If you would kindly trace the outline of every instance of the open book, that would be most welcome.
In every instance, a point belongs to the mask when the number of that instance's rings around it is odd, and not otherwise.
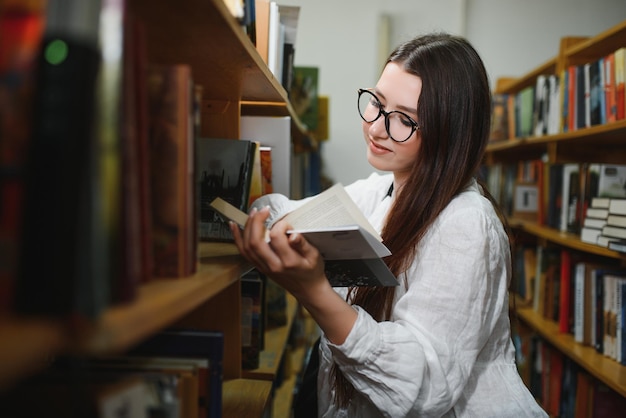
[[[336,184],[285,215],[282,219],[286,221],[294,228],[287,233],[300,233],[319,250],[325,261],[326,274],[332,286],[338,287],[353,286],[397,286],[398,281],[381,258],[392,255],[388,248],[382,243],[382,239],[340,184]],[[211,203],[211,207],[224,217],[243,227],[248,215],[221,199],[217,198]]]

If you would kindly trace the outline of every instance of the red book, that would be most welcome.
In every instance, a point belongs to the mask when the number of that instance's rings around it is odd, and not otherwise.
[[[616,100],[616,116],[617,120],[625,119],[626,114],[625,109],[626,105],[625,90],[626,68],[626,47],[622,47],[614,52],[615,68],[615,78]]]
[[[565,333],[570,332],[571,315],[572,315],[570,304],[571,286],[571,257],[569,251],[564,249],[561,251],[560,286],[559,311],[558,321],[559,327],[559,331]]]
[[[605,57],[604,62],[604,70],[605,92],[606,114],[606,122],[609,123],[617,121],[617,110],[615,82],[615,57],[613,52]]]

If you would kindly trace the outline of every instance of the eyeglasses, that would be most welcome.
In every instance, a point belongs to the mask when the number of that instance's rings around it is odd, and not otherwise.
[[[382,114],[384,117],[386,131],[391,139],[396,142],[406,142],[420,126],[409,116],[403,112],[397,111],[386,112],[383,108],[382,104],[376,95],[367,89],[358,89],[358,110],[361,117],[364,121],[370,123],[376,121]]]

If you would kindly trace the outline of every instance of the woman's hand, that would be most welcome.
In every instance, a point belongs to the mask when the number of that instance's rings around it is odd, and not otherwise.
[[[324,273],[324,262],[318,250],[299,234],[286,234],[291,225],[284,221],[277,222],[269,232],[269,242],[266,238],[265,222],[269,215],[269,210],[265,208],[258,211],[252,209],[243,231],[231,221],[230,228],[240,253],[260,271],[291,293],[308,310],[330,341],[337,344],[343,343],[357,318],[357,312],[333,290]]]
[[[277,222],[269,232],[269,243],[266,239],[266,233],[265,222],[269,215],[269,211],[266,207],[258,211],[252,210],[243,231],[231,223],[230,228],[240,253],[259,270],[275,281],[299,299],[306,299],[308,294],[321,286],[329,286],[324,271],[324,262],[318,250],[299,234],[286,234],[291,226],[283,221]]]

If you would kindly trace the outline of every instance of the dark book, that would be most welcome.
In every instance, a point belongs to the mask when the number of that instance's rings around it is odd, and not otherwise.
[[[149,141],[150,157],[152,234],[154,269],[154,277],[185,277],[194,273],[196,268],[196,253],[193,246],[196,223],[194,207],[196,199],[194,183],[195,159],[193,113],[194,92],[191,69],[188,65],[151,66],[147,69],[148,73],[147,79],[149,114]]]
[[[228,226],[223,222],[218,213],[211,208],[210,203],[219,196],[241,211],[246,212],[248,207],[254,163],[255,150],[258,144],[252,141],[231,139],[213,138],[199,138],[196,145],[197,155],[196,168],[197,166],[196,186],[198,191],[199,213],[198,236],[201,241],[231,242],[233,238]]]
[[[96,318],[110,303],[110,281],[117,264],[114,244],[117,238],[119,207],[119,113],[121,106],[121,78],[122,64],[119,57],[108,62],[106,72],[102,66],[101,50],[108,48],[122,50],[121,4],[94,4],[85,5],[82,0],[66,1],[63,8],[51,7],[48,11],[44,39],[39,52],[31,136],[27,159],[19,268],[15,300],[16,310],[22,314],[71,315]],[[70,23],[78,17],[91,32],[89,37]],[[101,13],[109,13],[114,24],[100,28],[99,21]],[[104,45],[98,44],[99,30],[104,35],[111,31],[113,36],[102,37]]]
[[[575,68],[575,82],[576,86],[575,91],[575,129],[580,129],[586,127],[586,119],[585,80],[585,76],[584,65],[577,65]]]
[[[548,172],[549,179],[548,180],[548,201],[546,221],[546,225],[554,229],[560,229],[563,200],[562,188],[563,178],[563,165],[559,163],[554,163],[549,165]]]
[[[589,113],[588,126],[592,126],[605,123],[606,115],[604,107],[605,105],[603,74],[603,66],[601,60],[597,60],[588,64],[589,90]]]
[[[14,284],[16,279],[25,182],[25,168],[32,127],[32,108],[34,95],[37,54],[43,37],[45,18],[43,6],[33,3],[30,7],[5,5],[0,11],[0,85],[0,153],[0,260],[0,311],[9,310],[12,304]]]
[[[259,368],[261,351],[264,350],[265,316],[265,289],[264,282],[259,272],[252,270],[241,277],[241,295],[242,317],[242,333],[241,337],[242,345],[241,349],[242,363],[242,369],[247,370]]]
[[[224,334],[219,331],[213,331],[190,329],[170,329],[158,333],[131,349],[128,354],[131,356],[148,357],[183,358],[199,358],[208,360],[208,369],[206,374],[207,382],[201,386],[206,388],[206,392],[199,393],[200,399],[201,413],[208,418],[218,418],[222,416],[222,395],[223,373],[224,343]]]

